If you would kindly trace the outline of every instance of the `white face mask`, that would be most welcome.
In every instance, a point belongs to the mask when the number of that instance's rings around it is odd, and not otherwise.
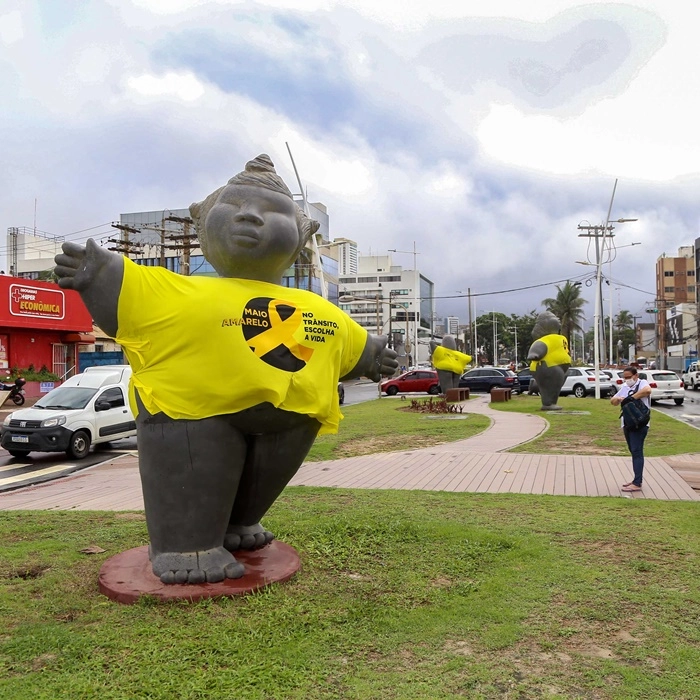
[[[631,378],[625,380],[625,384],[630,387],[632,387],[635,385],[636,381],[635,379]]]

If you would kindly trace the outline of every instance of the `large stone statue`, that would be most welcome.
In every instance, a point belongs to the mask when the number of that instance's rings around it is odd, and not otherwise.
[[[458,387],[459,379],[464,371],[465,366],[471,362],[472,357],[456,350],[456,343],[454,337],[450,335],[445,335],[442,339],[442,343],[438,344],[436,340],[431,340],[430,345],[431,353],[431,360],[433,365],[437,371],[440,383],[441,391],[444,394],[450,389]]]
[[[541,399],[541,409],[546,411],[561,410],[557,403],[559,395],[571,363],[567,338],[559,334],[561,324],[555,315],[548,311],[539,315],[532,333],[534,341],[529,350],[527,358],[531,362],[530,369],[534,376]]]
[[[122,346],[133,371],[131,401],[137,416],[139,463],[150,543],[151,570],[165,583],[201,583],[241,577],[245,569],[231,552],[265,546],[274,536],[261,525],[262,518],[299,468],[318,433],[336,433],[340,418],[337,380],[365,375],[376,381],[397,370],[396,353],[386,347],[386,336],[372,336],[331,303],[310,292],[280,286],[281,278],[319,225],[301,212],[268,156],[261,154],[223,186],[190,208],[204,255],[221,277],[184,277],[160,268],[140,266],[89,241],[86,247],[66,242],[55,263],[61,287],[78,290],[97,323]]]

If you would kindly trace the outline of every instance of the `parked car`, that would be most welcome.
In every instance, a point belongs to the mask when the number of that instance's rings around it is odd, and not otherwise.
[[[682,379],[684,383],[684,387],[687,388],[696,390],[700,389],[700,362],[695,361],[691,363],[682,375]]]
[[[560,396],[573,395],[578,398],[582,398],[586,396],[595,394],[595,369],[587,367],[570,367],[567,372],[565,381],[560,392]],[[599,376],[600,378],[600,392],[601,396],[610,396],[617,392],[616,386],[610,376],[601,371]]]
[[[520,384],[518,376],[514,372],[509,369],[494,367],[479,367],[465,372],[460,378],[458,386],[461,388],[465,387],[474,392],[489,392],[493,388],[509,388],[516,392],[520,392]]]
[[[648,381],[652,391],[650,398],[652,403],[661,400],[673,400],[676,405],[683,405],[685,394],[685,390],[683,382],[674,372],[667,370],[646,370],[638,373],[639,377]]]
[[[131,369],[128,365],[89,367],[84,373],[73,376],[38,400],[33,407],[15,411],[6,417],[1,429],[0,443],[13,457],[24,458],[32,451],[49,452],[65,451],[73,459],[81,459],[88,455],[91,444],[98,444],[136,435],[136,422],[128,404],[128,387]]]
[[[416,392],[427,392],[428,394],[435,395],[440,393],[440,389],[438,375],[435,370],[426,370],[422,369],[405,372],[397,377],[381,383],[381,391],[391,396],[399,393]]]
[[[345,396],[345,391],[344,386],[342,382],[338,382],[338,384],[337,388],[339,400],[339,404],[342,405],[344,404]]]
[[[517,375],[520,385],[519,393],[524,393],[522,392],[528,391],[530,383],[533,377],[532,372],[529,367],[521,370],[517,372]]]
[[[616,392],[619,390],[624,383],[623,370],[621,369],[608,369],[603,371],[610,376]]]

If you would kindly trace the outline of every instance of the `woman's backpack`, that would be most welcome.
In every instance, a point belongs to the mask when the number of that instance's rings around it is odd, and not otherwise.
[[[640,399],[636,399],[629,396],[621,401],[621,415],[624,427],[630,430],[638,430],[647,425],[650,419],[650,408]]]

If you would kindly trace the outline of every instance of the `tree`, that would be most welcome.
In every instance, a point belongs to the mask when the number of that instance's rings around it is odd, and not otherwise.
[[[618,331],[631,328],[634,326],[634,318],[632,314],[627,310],[621,310],[618,314],[614,319],[614,324]]]
[[[583,305],[588,302],[581,297],[581,289],[580,284],[573,284],[568,280],[563,287],[557,286],[557,296],[554,298],[546,298],[542,302],[546,309],[551,312],[560,320],[561,326],[561,334],[565,336],[570,344],[572,331],[576,330],[583,331],[582,322],[585,317],[583,310]]]

